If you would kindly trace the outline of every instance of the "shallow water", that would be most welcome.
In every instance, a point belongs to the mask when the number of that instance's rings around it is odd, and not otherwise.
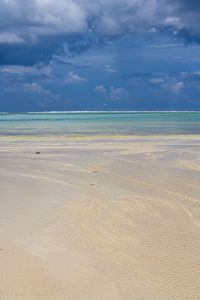
[[[20,113],[16,114],[0,113],[0,136],[13,135],[73,135],[138,135],[157,135],[162,134],[166,135],[171,134],[190,134],[188,135],[200,134],[200,112],[122,112],[115,113],[111,112],[69,113]]]

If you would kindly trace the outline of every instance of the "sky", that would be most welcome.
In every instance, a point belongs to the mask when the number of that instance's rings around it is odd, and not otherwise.
[[[200,0],[69,0],[0,0],[0,111],[19,112],[31,111],[82,110],[200,110]]]

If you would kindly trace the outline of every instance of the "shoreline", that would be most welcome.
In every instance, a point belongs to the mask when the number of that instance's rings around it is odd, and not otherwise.
[[[17,139],[26,140],[30,139],[37,140],[44,140],[44,141],[53,139],[55,140],[59,140],[63,141],[68,140],[86,140],[84,141],[91,140],[99,140],[103,139],[108,140],[135,140],[144,139],[148,140],[155,139],[155,140],[162,139],[178,139],[176,138],[185,139],[200,139],[200,134],[153,134],[139,135],[127,134],[118,135],[120,134],[106,135],[93,134],[73,135],[66,135],[62,134],[56,135],[55,134],[49,135],[36,135],[32,134],[34,135],[0,135],[0,140],[5,140],[9,139],[13,140]]]

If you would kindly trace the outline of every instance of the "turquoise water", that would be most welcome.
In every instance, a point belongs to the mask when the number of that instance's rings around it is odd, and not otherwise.
[[[83,135],[135,135],[180,134],[200,134],[200,112],[143,112],[121,113],[113,113],[108,113],[30,113],[18,114],[0,113],[0,136],[13,135]]]

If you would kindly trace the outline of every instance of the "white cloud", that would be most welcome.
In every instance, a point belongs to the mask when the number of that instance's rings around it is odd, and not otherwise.
[[[150,83],[155,84],[161,84],[165,81],[161,78],[151,78],[149,81]]]
[[[86,20],[87,16],[86,12],[76,1],[70,0],[58,0],[60,1],[52,0],[32,0],[32,6],[33,10],[31,14],[30,10],[28,18],[30,23],[34,23],[39,26],[35,26],[33,32],[37,34],[42,35],[70,33],[79,33],[83,32],[87,29],[87,25]]]
[[[13,33],[6,32],[2,32],[1,34],[0,32],[0,45],[1,43],[8,44],[23,44],[25,42],[24,39],[20,38],[20,37]]]
[[[125,88],[121,88],[121,87],[116,88],[112,86],[111,85],[110,92],[110,96],[111,100],[117,101],[120,100],[126,100],[130,98],[128,97],[130,97],[128,92]]]
[[[180,77],[185,79],[190,78],[190,79],[195,77],[196,78],[200,78],[200,71],[195,71],[191,72],[185,71],[186,72],[181,72]]]
[[[95,89],[95,91],[100,92],[98,93],[106,94],[107,93],[107,89],[102,85],[97,85]]]
[[[24,85],[24,90],[27,91],[31,92],[42,93],[44,90],[41,85],[40,85],[37,83],[32,83],[30,84],[28,83]]]
[[[66,84],[73,84],[84,83],[88,82],[88,79],[85,78],[80,76],[72,71],[70,72],[69,72],[67,77],[65,81]]]
[[[102,0],[96,1],[96,6],[94,5],[91,7],[88,5],[92,2],[88,0],[84,2],[86,2],[88,8],[96,18],[96,24],[95,28],[97,32],[101,35],[111,36],[115,36],[126,33],[129,31],[139,31],[146,27],[149,27],[149,23],[154,24],[157,2],[156,0]]]
[[[169,91],[174,94],[177,95],[183,90],[185,86],[184,82],[179,79],[175,78],[172,78],[166,75],[163,78],[159,77],[152,78],[148,81],[152,84],[156,86],[157,85],[161,88],[165,90]],[[184,78],[188,76],[188,72],[184,72],[180,73],[180,78]]]
[[[12,66],[8,66],[2,69],[1,68],[1,72],[4,72],[12,74],[25,75],[29,75],[27,74],[38,76],[42,75],[46,75],[48,76],[50,75],[52,71],[52,67],[50,66],[39,66],[41,65],[31,67],[27,66],[10,65]]]
[[[109,74],[114,74],[118,72],[118,71],[111,66],[112,65],[106,65],[106,69]]]
[[[107,89],[101,84],[96,86],[95,91],[104,95],[108,96],[111,100],[116,101],[125,101],[130,99],[130,97],[129,93],[125,88],[119,87],[114,87],[112,86],[108,89]]]
[[[35,82],[33,83],[28,83],[24,84],[23,88],[24,90],[24,92],[33,93],[39,94],[40,95],[47,99],[59,99],[60,97],[60,95],[57,95],[53,93],[49,90],[44,88],[39,84]]]
[[[87,30],[87,11],[79,4],[73,0],[33,0],[25,1],[19,0],[11,1],[0,1],[0,25],[2,25],[0,31],[1,32],[0,41],[14,43],[23,42],[24,39],[28,42],[33,41],[37,41],[38,38],[42,36],[59,35],[65,34],[82,33]],[[21,38],[22,35],[24,38]]]
[[[183,27],[183,25],[178,17],[166,17],[166,20],[165,18],[164,23],[165,25],[174,26],[179,29]]]
[[[172,82],[170,86],[169,85],[169,89],[171,90],[171,92],[177,95],[182,89],[183,91],[184,86],[184,82],[180,81],[174,81],[176,82]]]
[[[155,27],[151,27],[149,30],[149,34],[150,33],[152,34],[157,33],[157,29]]]

